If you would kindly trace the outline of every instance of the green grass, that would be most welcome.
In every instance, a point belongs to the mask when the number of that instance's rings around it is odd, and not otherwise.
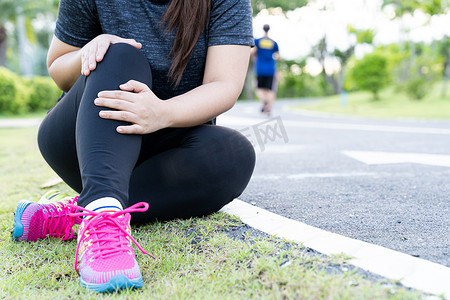
[[[450,119],[450,94],[445,98],[441,97],[442,83],[438,83],[433,86],[429,94],[423,100],[411,100],[403,93],[396,92],[392,87],[381,91],[379,100],[373,100],[371,94],[367,92],[353,92],[348,94],[347,99],[347,103],[345,107],[341,105],[341,97],[337,95],[324,98],[323,101],[307,105],[301,105],[293,107],[294,110],[307,110],[337,114],[342,114],[373,118],[406,118],[441,119]]]
[[[0,119],[6,119],[25,118],[44,118],[48,110],[39,110],[41,111],[29,112],[22,113],[16,114],[8,113],[4,112],[0,112]]]
[[[133,235],[146,250],[156,256],[156,260],[137,252],[145,284],[143,289],[133,291],[129,290],[104,295],[89,291],[80,286],[79,278],[73,268],[76,240],[62,241],[55,239],[42,240],[34,243],[16,243],[11,241],[10,233],[12,229],[13,212],[18,201],[24,198],[37,199],[46,190],[39,188],[43,183],[55,176],[40,156],[36,144],[36,128],[0,130],[0,299],[101,299],[105,298],[124,299],[184,299],[247,299],[251,298],[274,299],[421,299],[422,293],[407,290],[388,280],[367,280],[347,264],[348,258],[345,254],[329,257],[313,254],[300,245],[273,237],[261,238],[247,234],[232,239],[227,232],[244,226],[238,218],[221,213],[214,214],[209,217],[150,224],[133,228]],[[55,188],[73,193],[65,184],[58,184]]]

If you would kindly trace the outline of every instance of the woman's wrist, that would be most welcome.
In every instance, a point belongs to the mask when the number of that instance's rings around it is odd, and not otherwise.
[[[177,127],[173,125],[177,124],[176,123],[175,118],[176,120],[175,112],[177,109],[176,105],[172,105],[175,104],[169,100],[159,100],[161,101],[160,110],[160,115],[162,116],[163,128],[173,127]]]

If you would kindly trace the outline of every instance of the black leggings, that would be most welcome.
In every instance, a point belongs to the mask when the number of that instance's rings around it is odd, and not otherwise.
[[[150,209],[145,213],[135,214],[132,219],[136,223],[206,215],[217,211],[242,193],[249,181],[255,165],[255,152],[250,142],[238,132],[227,128],[208,124],[185,128],[167,128],[145,135],[125,135],[116,132],[116,126],[127,123],[120,121],[103,119],[97,114],[105,107],[97,107],[93,102],[100,90],[118,90],[120,85],[132,79],[145,83],[151,88],[152,80],[150,67],[144,55],[138,50],[128,44],[115,44],[110,47],[103,60],[89,76],[81,76],[70,90],[47,115],[39,129],[38,142],[41,153],[53,170],[72,188],[80,194],[78,204],[84,206],[101,197],[112,197],[118,199],[125,208],[142,201],[150,203]]]

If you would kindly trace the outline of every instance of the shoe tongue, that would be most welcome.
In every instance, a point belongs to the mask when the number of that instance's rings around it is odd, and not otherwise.
[[[129,232],[129,221],[130,217],[128,213],[127,215],[121,215],[114,218],[118,225],[117,225],[110,219],[106,219],[101,221],[89,229],[91,235],[95,236],[93,242],[96,243],[101,248],[107,247],[106,250],[109,250],[108,246],[112,241],[110,240],[111,238],[115,241],[112,243],[120,243],[129,242],[125,234],[118,226],[122,227],[125,231]],[[85,222],[90,222],[90,220],[85,220]],[[108,240],[104,240],[105,237]],[[113,255],[112,253],[107,255]]]
[[[117,225],[111,220],[113,219],[118,222],[121,227],[129,227],[130,218],[130,214],[124,214],[126,215],[121,214],[114,217],[110,219],[111,218],[105,218],[104,221],[99,221],[98,225],[94,225],[95,229],[94,230],[100,227],[103,229],[111,229],[115,231],[118,230]],[[90,222],[92,217],[90,217],[84,220],[88,223],[89,222]],[[112,212],[108,212],[106,213],[111,214],[115,213],[114,211]],[[102,223],[106,221],[106,224]]]

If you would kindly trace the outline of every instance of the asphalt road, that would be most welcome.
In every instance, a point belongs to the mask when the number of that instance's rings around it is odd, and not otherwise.
[[[382,246],[444,265],[450,266],[450,121],[398,120],[378,120],[289,111],[291,105],[303,101],[277,101],[272,117],[268,118],[259,113],[257,102],[242,102],[218,119],[218,124],[238,129],[251,140],[257,153],[257,163],[253,177],[246,190],[239,198],[245,201],[283,216],[332,232]]]

